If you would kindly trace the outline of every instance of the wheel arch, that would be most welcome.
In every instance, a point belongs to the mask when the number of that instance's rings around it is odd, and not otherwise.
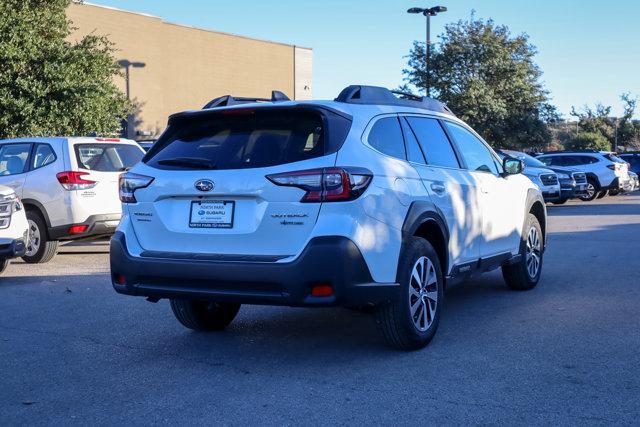
[[[406,244],[411,237],[420,237],[425,239],[431,243],[435,250],[440,262],[443,276],[447,276],[449,269],[449,255],[448,251],[449,235],[448,229],[444,215],[436,205],[431,202],[423,201],[418,201],[411,204],[404,222],[402,230],[403,240],[401,252],[402,253]]]
[[[527,213],[533,214],[537,218],[542,230],[543,238],[543,245],[546,246],[547,238],[547,219],[546,206],[543,198],[539,191],[530,189],[527,196]],[[523,235],[527,232],[523,229]],[[526,219],[525,224],[526,226]]]
[[[49,217],[45,208],[41,203],[36,200],[27,198],[28,199],[22,199],[22,203],[27,211],[31,210],[37,212],[41,215],[45,222],[47,228],[45,231],[49,237],[49,230],[51,227],[51,223]]]
[[[595,181],[598,186],[598,187],[602,187],[598,175],[592,172],[587,172],[585,173],[587,180],[591,180]]]

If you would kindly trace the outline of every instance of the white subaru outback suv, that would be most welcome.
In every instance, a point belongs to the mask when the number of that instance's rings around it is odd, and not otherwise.
[[[390,345],[407,350],[424,347],[436,332],[443,307],[445,284],[500,267],[508,286],[514,289],[532,289],[540,279],[545,242],[546,210],[540,190],[521,173],[522,161],[510,157],[501,162],[496,154],[476,133],[436,100],[406,96],[398,98],[387,89],[367,86],[349,86],[333,101],[283,101],[274,93],[273,102],[233,105],[248,100],[223,97],[204,110],[183,112],[170,117],[168,128],[139,164],[120,177],[123,219],[112,239],[110,256],[113,288],[119,293],[146,297],[153,302],[167,297],[178,321],[194,330],[221,330],[235,318],[241,304],[375,307],[379,324]]]
[[[27,221],[22,203],[16,195],[13,189],[5,186],[0,186],[0,273],[4,272],[12,258],[23,256],[26,250],[26,243],[28,239],[28,228]]]
[[[4,140],[0,141],[0,183],[13,189],[24,205],[30,229],[26,252],[22,259],[29,263],[42,263],[51,260],[57,251],[59,241],[84,238],[100,235],[108,235],[114,233],[121,216],[121,204],[118,198],[118,178],[120,173],[140,161],[145,152],[133,141],[110,138],[74,138],[48,137],[44,138],[25,138]]]

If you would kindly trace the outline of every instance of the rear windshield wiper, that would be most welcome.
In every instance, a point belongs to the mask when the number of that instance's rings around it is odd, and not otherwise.
[[[216,165],[208,159],[202,158],[182,157],[177,158],[159,160],[158,164],[162,165],[171,166],[181,166],[196,169],[209,169],[211,170],[216,169]]]

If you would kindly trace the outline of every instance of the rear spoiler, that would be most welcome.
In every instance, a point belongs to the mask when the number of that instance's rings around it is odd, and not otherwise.
[[[273,90],[270,99],[264,98],[259,98],[237,97],[230,95],[221,96],[210,101],[202,108],[204,109],[209,109],[250,103],[263,102],[270,102],[274,103],[279,102],[290,101],[290,98],[281,91]]]

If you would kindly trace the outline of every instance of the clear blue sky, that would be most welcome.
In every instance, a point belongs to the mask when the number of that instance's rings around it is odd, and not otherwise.
[[[620,114],[619,95],[626,90],[640,96],[640,0],[478,0],[474,1],[440,0],[436,3],[411,0],[233,0],[93,0],[92,3],[155,15],[171,22],[314,48],[314,98],[334,98],[341,88],[352,83],[375,84],[394,88],[402,82],[402,70],[406,65],[406,56],[413,40],[425,38],[423,17],[404,13],[408,7],[419,6],[446,5],[449,11],[433,19],[432,37],[440,33],[445,23],[468,17],[473,9],[478,17],[493,18],[498,24],[505,24],[515,33],[526,32],[539,51],[537,61],[544,73],[543,79],[552,96],[552,101],[567,118],[572,105],[601,102],[614,107],[613,114]]]

